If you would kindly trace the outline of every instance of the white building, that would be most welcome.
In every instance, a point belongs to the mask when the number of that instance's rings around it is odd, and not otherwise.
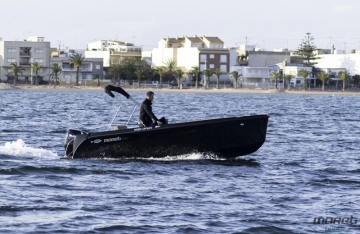
[[[88,43],[87,48],[85,52],[85,58],[103,58],[103,67],[108,67],[112,64],[120,63],[123,58],[128,57],[134,57],[141,58],[142,46],[135,46],[134,44],[115,40],[100,40],[94,42]]]
[[[234,71],[238,71],[238,74],[242,74],[242,75],[238,80],[238,87],[251,88],[266,88],[268,87],[270,82],[269,80],[271,72],[275,70],[271,67],[261,67],[239,66],[231,66],[230,69],[230,73]],[[231,74],[229,74],[229,78],[233,82],[233,78]]]
[[[319,55],[320,59],[316,60],[317,64],[315,66],[322,69],[326,69],[331,68],[336,69],[344,69],[352,75],[360,74],[360,54],[359,54],[353,53],[355,54],[325,54]]]
[[[44,37],[30,37],[26,40],[22,41],[0,41],[0,80],[6,82],[6,81],[13,82],[14,76],[12,75],[8,75],[10,71],[10,64],[15,62],[24,69],[23,74],[19,74],[19,82],[30,82],[35,74],[33,73],[31,68],[31,64],[35,62],[42,66],[38,73],[41,78],[45,78],[49,71],[50,47],[50,42],[45,41]]]
[[[304,83],[304,81],[303,77],[299,76],[298,74],[300,70],[307,70],[309,73],[309,77],[308,75],[307,79],[317,79],[313,77],[312,76],[312,67],[303,66],[302,64],[285,64],[287,65],[283,66],[283,74],[286,75],[291,75],[294,77],[290,80],[290,84],[293,86],[294,86]]]
[[[208,69],[220,69],[224,73],[228,73],[230,61],[230,53],[228,49],[224,48],[224,44],[222,40],[217,37],[210,37],[204,36],[200,37],[196,36],[190,37],[186,36],[173,38],[165,38],[160,40],[158,44],[158,48],[154,48],[152,51],[152,66],[157,67],[165,65],[166,61],[170,60],[174,60],[177,62],[176,66],[182,68],[185,72],[191,70],[193,66],[198,66],[201,71]]]

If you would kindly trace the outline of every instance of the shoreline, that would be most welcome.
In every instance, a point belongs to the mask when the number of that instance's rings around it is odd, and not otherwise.
[[[340,90],[326,90],[328,91],[310,90],[305,91],[303,90],[285,90],[263,89],[245,89],[241,88],[237,89],[231,88],[219,88],[221,89],[210,88],[206,89],[202,88],[186,88],[182,89],[172,88],[164,87],[166,88],[150,87],[123,87],[126,91],[131,92],[145,92],[151,90],[154,92],[163,93],[188,93],[211,94],[267,94],[290,95],[314,95],[337,96],[360,96],[360,91],[347,91],[343,92]],[[49,85],[41,85],[37,86],[31,85],[20,85],[16,86],[0,83],[0,90],[12,90],[35,91],[46,91],[51,92],[55,91],[70,92],[104,92],[104,86],[96,87],[98,86],[65,86],[61,85],[57,86]]]

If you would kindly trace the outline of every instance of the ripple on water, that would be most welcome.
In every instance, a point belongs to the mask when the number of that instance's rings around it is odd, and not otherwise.
[[[117,108],[117,103],[105,94],[98,92],[41,92],[5,91],[0,114],[0,167],[2,199],[0,225],[5,232],[44,233],[65,232],[104,233],[184,233],[323,233],[325,226],[312,226],[314,217],[325,215],[328,208],[340,208],[344,216],[357,215],[357,208],[360,167],[358,130],[357,121],[360,117],[360,97],[280,95],[206,94],[157,93],[153,108],[156,115],[168,117],[172,122],[245,115],[254,113],[270,115],[267,139],[262,148],[253,154],[231,160],[224,160],[215,155],[201,154],[182,155],[160,159],[153,158],[145,159],[140,157],[121,159],[59,160],[59,155],[64,155],[63,138],[67,128],[79,128],[68,118],[69,113],[77,124],[94,131],[106,129]],[[134,98],[140,101],[144,99],[144,92],[130,92]],[[358,227],[346,225],[346,233],[358,233]],[[127,116],[122,115],[116,120],[120,123],[128,120]]]

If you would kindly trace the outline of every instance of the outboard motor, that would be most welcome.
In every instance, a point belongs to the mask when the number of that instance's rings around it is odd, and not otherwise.
[[[64,146],[66,154],[65,157],[71,157],[73,153],[73,142],[76,135],[78,135],[82,134],[82,132],[78,130],[68,129],[68,130],[65,136],[64,142]]]

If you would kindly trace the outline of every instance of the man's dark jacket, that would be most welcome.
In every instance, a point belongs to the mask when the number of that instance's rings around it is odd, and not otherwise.
[[[156,121],[158,121],[157,117],[156,117],[152,111],[152,104],[150,100],[146,99],[145,99],[140,108],[140,119],[146,127],[151,126],[152,122],[153,124],[152,119],[153,119]]]

